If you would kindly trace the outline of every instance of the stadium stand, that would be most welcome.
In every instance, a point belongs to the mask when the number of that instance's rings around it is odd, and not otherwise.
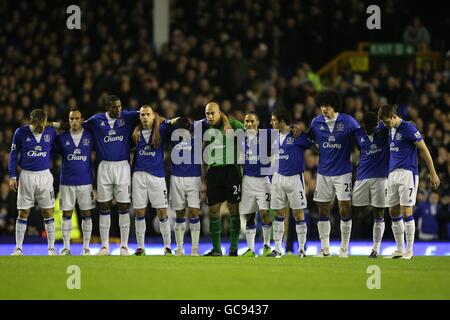
[[[203,108],[211,100],[218,100],[227,114],[241,121],[246,111],[257,111],[265,126],[269,125],[271,110],[282,105],[291,110],[298,125],[306,129],[318,110],[313,99],[324,84],[334,86],[344,97],[344,111],[361,120],[363,112],[376,109],[383,102],[398,104],[403,117],[414,122],[425,137],[442,183],[440,190],[440,239],[450,239],[447,226],[450,222],[450,53],[437,70],[429,63],[423,63],[419,69],[413,64],[400,73],[388,64],[381,64],[372,72],[360,74],[347,68],[334,83],[318,77],[315,71],[343,50],[351,49],[360,41],[377,41],[377,37],[387,41],[415,41],[413,19],[416,13],[406,7],[406,1],[386,1],[383,8],[386,12],[385,23],[390,25],[389,39],[376,33],[368,40],[354,26],[359,23],[367,2],[351,1],[344,7],[339,0],[329,1],[189,1],[177,0],[171,2],[171,41],[157,51],[152,45],[152,1],[134,1],[122,2],[108,1],[81,1],[80,6],[84,8],[82,31],[69,31],[65,27],[64,1],[1,1],[0,9],[0,234],[13,234],[16,215],[16,195],[8,189],[7,166],[11,141],[15,129],[26,122],[32,108],[41,106],[47,113],[50,120],[64,120],[70,110],[79,107],[86,117],[103,110],[102,99],[109,93],[117,94],[128,109],[137,109],[144,103],[156,104],[160,114],[168,118],[183,115],[195,120],[204,117]],[[441,27],[422,21],[421,32],[428,46],[444,53],[446,49]],[[312,197],[315,181],[317,155],[309,151],[306,155],[307,171],[305,175],[312,220],[318,216]],[[426,170],[421,170],[419,204],[427,199],[430,192]],[[41,220],[30,222],[29,234],[39,235]],[[394,14],[402,10],[404,21],[394,20]],[[369,231],[358,236],[370,237]],[[55,163],[55,174],[59,166]]]

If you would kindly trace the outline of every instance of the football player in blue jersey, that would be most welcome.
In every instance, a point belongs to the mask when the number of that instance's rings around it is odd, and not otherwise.
[[[60,208],[63,212],[62,229],[64,248],[59,255],[71,255],[70,246],[70,234],[72,230],[72,213],[77,202],[79,206],[82,219],[83,246],[82,255],[90,255],[89,245],[91,236],[92,228],[91,210],[95,208],[95,202],[92,184],[93,178],[91,159],[93,148],[93,135],[87,130],[83,129],[82,124],[83,118],[80,110],[72,110],[69,114],[69,120],[70,130],[58,135],[57,140],[56,147],[62,158],[60,185]]]
[[[387,205],[387,179],[389,167],[389,157],[388,130],[381,121],[378,120],[378,115],[373,112],[368,112],[363,115],[362,128],[355,130],[355,140],[360,151],[360,156],[356,171],[356,179],[352,196],[352,205],[355,211],[355,215],[361,215],[357,213],[371,205],[374,217],[373,232],[373,248],[369,256],[371,258],[377,258],[385,227],[384,216],[384,212]]]
[[[138,243],[138,247],[135,254],[139,256],[145,255],[145,248],[144,244],[146,227],[145,218],[146,209],[149,202],[156,211],[159,220],[159,224],[164,243],[164,255],[172,255],[171,246],[171,236],[170,225],[167,214],[168,202],[167,188],[165,179],[164,160],[164,148],[170,137],[167,121],[163,121],[159,126],[155,125],[159,122],[159,116],[150,105],[143,105],[140,110],[140,118],[141,124],[135,132],[140,131],[140,137],[137,142],[133,161],[132,192],[132,198],[135,215],[136,236]],[[158,137],[155,141],[155,136]]]
[[[270,196],[271,188],[268,170],[270,166],[271,130],[265,129],[260,130],[259,127],[260,122],[257,113],[250,112],[245,115],[244,121],[245,131],[244,160],[243,169],[242,192],[242,198],[239,204],[239,213],[246,216],[246,229],[245,233],[247,242],[248,250],[242,255],[248,257],[255,257],[256,212],[261,213],[264,246],[263,247],[263,256],[267,256],[271,253],[270,240],[272,225],[269,213],[270,205]],[[266,157],[267,163],[262,162],[263,157]],[[263,144],[261,139],[266,139]],[[263,149],[265,145],[266,150]]]
[[[171,142],[172,146],[171,157],[171,170],[170,185],[169,202],[171,209],[176,211],[176,220],[174,229],[177,248],[174,255],[183,255],[184,235],[186,227],[186,208],[188,209],[189,219],[189,226],[191,234],[191,244],[192,246],[191,255],[195,256],[199,255],[198,251],[200,231],[200,220],[199,216],[200,212],[201,172],[201,162],[195,163],[195,152],[201,152],[201,143],[199,150],[195,150],[194,136],[192,135],[193,125],[189,119],[181,117],[168,121],[170,131],[170,135],[174,135],[174,139]]]
[[[290,112],[286,110],[280,109],[272,112],[271,124],[273,128],[279,131],[277,142],[279,146],[278,151],[275,155],[278,164],[276,172],[272,179],[272,183],[270,207],[275,210],[275,221],[273,221],[273,228],[275,244],[275,248],[269,256],[278,258],[281,257],[281,245],[285,227],[284,221],[286,208],[291,208],[296,224],[296,229],[299,245],[298,254],[300,258],[305,258],[305,247],[307,232],[307,227],[303,209],[307,207],[304,176],[303,175],[305,167],[304,158],[304,151],[312,146],[313,142],[304,133],[295,138],[290,126],[292,119]]]
[[[308,133],[310,138],[318,145],[319,151],[319,161],[316,186],[314,197],[319,209],[319,216],[318,229],[322,247],[321,251],[317,255],[317,257],[325,257],[330,255],[329,246],[329,239],[331,226],[329,221],[330,207],[336,196],[338,200],[340,218],[341,242],[341,247],[339,251],[339,257],[348,258],[348,248],[352,226],[352,221],[350,213],[350,206],[352,182],[352,166],[350,158],[353,147],[352,138],[355,130],[359,128],[359,125],[355,119],[349,115],[340,112],[342,101],[340,95],[335,90],[325,89],[318,94],[316,98],[316,103],[320,108],[322,114],[313,119]]]
[[[421,134],[413,123],[405,121],[398,116],[397,110],[395,105],[382,105],[379,110],[379,118],[389,129],[389,146],[390,150],[388,184],[388,202],[389,210],[392,220],[392,228],[397,247],[394,253],[384,258],[401,258],[410,260],[413,256],[413,249],[415,230],[415,223],[413,213],[413,206],[415,205],[419,182],[418,169],[417,150],[419,150],[421,155],[425,162],[430,174],[430,181],[432,186],[436,189],[440,186],[440,179],[436,172],[431,155],[423,139]],[[406,251],[405,248],[405,236],[406,238]]]
[[[16,130],[12,142],[8,166],[9,182],[11,190],[18,191],[17,204],[19,215],[16,221],[16,247],[11,255],[17,256],[22,255],[22,246],[27,226],[27,222],[31,209],[37,202],[42,211],[48,243],[48,255],[54,256],[56,254],[54,246],[55,238],[55,222],[53,216],[55,199],[53,185],[54,180],[50,171],[51,159],[57,134],[54,128],[47,126],[47,117],[45,112],[40,109],[34,109],[30,115],[30,125],[26,125],[21,127]],[[17,180],[17,164],[21,169],[20,174]]]

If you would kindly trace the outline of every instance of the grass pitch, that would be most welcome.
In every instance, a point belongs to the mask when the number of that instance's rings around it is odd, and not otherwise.
[[[221,257],[166,257],[162,256],[128,257],[113,256],[105,257],[34,257],[30,256],[16,257],[4,257],[0,258],[0,299],[168,299],[172,300],[199,299],[213,300],[228,299],[264,299],[296,300],[301,299],[450,299],[450,257],[415,257],[412,261],[402,260],[370,259],[366,257],[354,256],[348,259],[308,257],[302,260],[295,256],[285,256],[280,259],[267,258]],[[381,281],[381,288],[369,290],[367,286],[368,279],[372,274],[366,270],[371,264],[380,267]],[[79,265],[81,289],[69,290],[67,284],[69,277],[74,275],[67,270],[70,265]]]

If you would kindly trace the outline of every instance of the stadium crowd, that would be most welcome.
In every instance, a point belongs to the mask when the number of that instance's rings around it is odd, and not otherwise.
[[[16,215],[16,194],[8,189],[7,163],[14,129],[26,123],[30,112],[35,107],[44,108],[50,121],[66,120],[69,110],[80,108],[86,118],[104,109],[102,101],[107,94],[117,94],[127,109],[136,110],[145,102],[157,106],[158,112],[165,117],[186,116],[196,120],[204,117],[204,107],[210,101],[217,100],[225,114],[242,121],[246,111],[254,111],[260,116],[263,127],[269,127],[270,114],[277,107],[290,109],[298,126],[307,129],[312,119],[320,111],[315,104],[315,95],[324,85],[313,71],[342,50],[352,48],[361,38],[353,24],[358,23],[366,7],[350,1],[347,8],[337,10],[342,1],[197,1],[195,6],[186,1],[171,1],[171,40],[158,51],[152,45],[151,1],[116,2],[105,1],[95,4],[95,9],[83,12],[82,31],[70,31],[64,28],[67,16],[60,7],[43,2],[3,2],[0,4],[0,234],[13,234]],[[450,55],[440,70],[433,70],[431,63],[424,63],[420,69],[412,65],[399,74],[384,63],[372,74],[354,74],[350,68],[341,74],[333,85],[344,98],[343,112],[351,114],[360,122],[365,111],[375,111],[382,103],[398,104],[403,119],[412,120],[423,134],[442,182],[438,195],[429,200],[428,178],[423,170],[421,176],[416,214],[419,220],[431,203],[435,226],[433,231],[440,239],[450,239]],[[305,155],[307,170],[304,172],[311,220],[317,218],[317,210],[312,199],[319,156],[308,150]],[[393,23],[390,20],[403,2],[386,1],[387,23],[392,23],[391,41],[400,41],[409,21]],[[359,228],[354,228],[356,237],[368,237],[371,233],[371,216]],[[29,234],[40,234],[40,216],[30,222]],[[82,0],[79,6],[93,9],[94,3]],[[334,37],[329,30],[340,30],[348,35]],[[331,12],[335,12],[325,25],[320,18]],[[310,237],[318,235],[312,223]],[[59,168],[55,163],[55,178]],[[58,189],[58,179],[55,179],[55,189]]]

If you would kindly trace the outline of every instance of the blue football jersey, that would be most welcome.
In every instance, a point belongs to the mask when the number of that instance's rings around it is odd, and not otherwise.
[[[178,137],[178,141],[175,136],[173,141],[171,140],[172,149],[171,154],[171,175],[179,177],[197,177],[201,176],[201,154],[202,153],[201,144],[197,144],[196,146],[194,138],[191,133],[188,137]],[[169,132],[170,139],[174,131],[174,127],[168,124]],[[195,159],[196,161],[195,152],[200,153],[196,158],[200,160],[195,163]],[[193,129],[195,122],[191,128]]]
[[[61,177],[60,181],[61,185],[67,185],[76,186],[92,184],[93,176],[92,171],[91,156],[93,149],[93,136],[89,131],[85,129],[82,134],[78,145],[76,145],[69,130],[58,136],[56,145],[58,151],[62,157],[62,162],[60,175]]]
[[[422,136],[416,127],[413,123],[401,120],[400,125],[389,132],[390,159],[389,164],[389,173],[397,169],[404,169],[412,171],[414,175],[418,175],[418,171],[417,148],[415,143],[423,140]]]
[[[33,171],[41,171],[50,169],[52,154],[55,150],[55,142],[57,134],[55,129],[51,127],[45,127],[43,131],[39,143],[36,139],[28,124],[17,129],[13,137],[8,166],[9,177],[12,178],[17,176],[16,171],[16,167],[17,163],[22,169]]]
[[[278,163],[278,168],[277,173],[286,176],[290,176],[303,173],[305,168],[304,155],[304,151],[312,146],[313,142],[308,138],[306,134],[301,134],[298,138],[294,138],[291,132],[290,132],[281,144],[279,138],[280,138],[278,134],[278,138],[279,148],[278,152],[275,156]]]
[[[157,177],[165,177],[164,162],[164,149],[166,144],[170,138],[168,126],[167,122],[163,121],[160,126],[159,130],[160,134],[161,142],[158,148],[154,148],[151,144],[154,132],[152,129],[148,142],[145,139],[143,133],[141,133],[141,137],[136,147],[135,155],[133,161],[133,172],[140,171],[144,171],[149,173]]]
[[[97,155],[99,161],[105,160],[108,161],[121,161],[125,160],[129,161],[130,153],[131,136],[135,127],[139,124],[139,111],[129,111],[123,110],[118,118],[116,119],[112,128],[110,127],[106,113],[97,114],[83,122],[83,128],[90,130],[94,138],[94,145]]]
[[[258,177],[264,177],[270,175],[268,170],[264,170],[264,168],[271,168],[271,163],[270,159],[271,155],[271,147],[274,141],[272,141],[272,132],[276,138],[276,132],[270,129],[260,129],[255,136],[251,136],[247,135],[245,139],[243,147],[244,155],[243,174],[247,176]],[[265,139],[265,142],[263,143],[262,139]]]
[[[380,178],[387,177],[389,170],[389,155],[388,132],[388,128],[386,127],[380,122],[379,126],[375,130],[373,134],[369,136],[364,129],[360,128],[355,131],[355,139],[360,149],[360,159],[356,171],[356,180],[360,180],[372,178]]]
[[[308,137],[318,145],[319,149],[319,158],[318,173],[325,176],[337,176],[346,174],[352,172],[351,155],[353,145],[352,138],[354,135],[354,131],[360,127],[358,123],[354,118],[347,114],[339,113],[332,132],[330,130],[323,115],[318,116],[313,119],[309,130],[308,131]]]

